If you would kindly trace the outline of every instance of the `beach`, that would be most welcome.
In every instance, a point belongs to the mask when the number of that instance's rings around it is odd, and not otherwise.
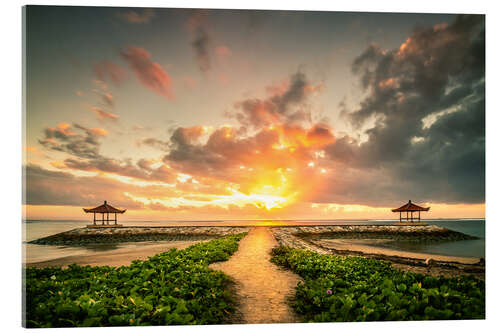
[[[89,228],[85,227],[73,229],[28,241],[31,251],[47,249],[58,252],[52,257],[44,259],[39,256],[26,255],[24,264],[30,267],[67,266],[73,263],[94,266],[106,265],[116,267],[129,264],[134,260],[144,260],[151,256],[173,248],[183,249],[197,243],[233,234],[259,229],[264,229],[273,236],[275,244],[305,249],[324,254],[355,255],[391,261],[395,265],[404,270],[438,275],[453,276],[464,274],[472,274],[484,280],[484,258],[477,256],[446,255],[437,253],[425,253],[395,248],[385,245],[397,239],[412,242],[425,242],[433,244],[450,243],[473,240],[477,237],[435,225],[415,226],[373,225],[302,225],[277,223],[277,225],[219,226],[215,225],[203,226],[138,226]],[[426,259],[432,259],[437,263],[431,269],[425,263]]]
[[[300,322],[301,318],[292,309],[298,283],[304,280],[300,275],[271,262],[272,251],[280,246],[309,251],[322,255],[377,259],[389,263],[394,268],[404,272],[418,273],[431,276],[454,277],[471,275],[484,282],[485,258],[455,256],[407,251],[383,246],[396,240],[430,243],[470,241],[478,237],[434,225],[404,226],[359,224],[315,225],[279,224],[273,225],[219,226],[162,226],[90,227],[79,227],[49,235],[43,233],[41,238],[32,237],[25,245],[29,250],[23,265],[28,268],[59,267],[66,268],[73,264],[84,266],[106,266],[117,267],[130,265],[136,260],[147,260],[156,255],[174,249],[183,250],[195,244],[207,242],[232,235],[243,234],[238,250],[226,261],[216,262],[209,265],[211,269],[222,272],[227,275],[231,282],[227,287],[236,305],[235,310],[226,319],[228,323],[285,323]],[[38,249],[40,253],[54,251],[52,259],[29,254]],[[427,264],[432,258],[432,265]]]
[[[117,248],[94,254],[73,255],[52,259],[34,262],[26,262],[24,266],[41,268],[44,267],[61,267],[65,268],[72,264],[96,266],[105,266],[118,267],[124,265],[130,265],[133,260],[146,260],[147,258],[169,250],[173,248],[178,249],[183,249],[203,241],[199,240],[197,241],[171,241],[145,242],[139,246],[130,246],[121,248]]]
[[[74,263],[79,265],[102,266],[106,265],[116,267],[123,265],[128,265],[134,260],[144,260],[156,254],[164,252],[173,248],[183,249],[197,243],[229,235],[236,234],[248,231],[247,227],[135,227],[110,228],[90,228],[84,227],[74,229],[48,236],[30,240],[27,245],[31,247],[31,251],[41,250],[46,247],[56,252],[56,258],[43,260],[38,256],[34,257],[29,255],[25,256],[24,266],[32,267],[67,266]]]

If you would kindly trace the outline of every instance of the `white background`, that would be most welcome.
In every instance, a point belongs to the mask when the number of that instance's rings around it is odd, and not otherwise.
[[[265,325],[240,325],[184,327],[107,328],[106,332],[136,331],[163,332],[167,330],[171,332],[227,332],[236,330],[244,332],[285,330],[289,331],[370,332],[435,332],[440,331],[469,332],[473,331],[482,332],[493,331],[495,326],[500,325],[498,302],[500,288],[498,254],[499,220],[500,214],[495,208],[500,204],[499,177],[498,173],[499,167],[500,121],[498,96],[500,92],[499,71],[500,12],[495,1],[479,0],[463,2],[448,0],[421,0],[417,1],[385,0],[372,1],[352,0],[339,2],[310,0],[306,1],[282,0],[224,1],[220,0],[192,1],[111,0],[95,1],[36,1],[32,2],[9,0],[2,2],[1,15],[0,64],[1,100],[0,104],[1,162],[1,197],[0,206],[2,214],[0,234],[1,253],[0,278],[0,329],[5,332],[22,330],[21,325],[21,208],[22,104],[22,32],[21,7],[26,4],[39,5],[69,5],[214,8],[234,8],[347,11],[451,13],[467,13],[486,14],[486,69],[486,152],[486,202],[487,312],[487,319],[483,321],[448,321],[369,323],[287,324]],[[77,332],[92,332],[98,329],[81,329]],[[68,331],[59,328],[57,332]]]

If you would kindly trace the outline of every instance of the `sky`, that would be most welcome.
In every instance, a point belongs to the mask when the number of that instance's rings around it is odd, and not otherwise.
[[[25,20],[25,133],[23,145],[24,212],[27,219],[86,219],[81,207],[94,207],[106,200],[115,207],[127,209],[123,220],[307,219],[399,218],[389,210],[410,201],[432,208],[424,217],[434,218],[485,217],[485,26],[483,15],[407,14],[294,11],[217,10],[149,8],[27,6]]]

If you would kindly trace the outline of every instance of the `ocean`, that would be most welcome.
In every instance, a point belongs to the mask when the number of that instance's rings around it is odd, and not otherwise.
[[[60,258],[68,256],[93,254],[92,253],[109,251],[110,254],[124,249],[136,248],[143,243],[123,243],[108,245],[107,244],[85,247],[54,246],[44,245],[26,244],[24,241],[28,241],[77,228],[85,227],[89,221],[51,221],[27,220],[22,223],[23,232],[23,262],[31,263]],[[420,243],[400,241],[390,243],[390,248],[415,252],[464,257],[485,257],[485,219],[437,219],[435,220],[425,220],[425,222],[477,237],[479,239],[433,243]],[[219,220],[217,221],[137,221],[121,222],[125,225],[136,226],[246,226],[311,225],[342,225],[351,224],[355,225],[374,224],[384,225],[394,223],[395,220],[274,220]],[[144,242],[144,246],[151,245],[151,242]]]

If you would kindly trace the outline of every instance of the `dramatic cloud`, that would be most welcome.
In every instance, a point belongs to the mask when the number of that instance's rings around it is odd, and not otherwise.
[[[280,123],[296,123],[310,120],[310,113],[308,109],[305,105],[306,99],[310,94],[320,89],[322,85],[313,85],[307,82],[306,76],[302,72],[298,72],[291,76],[290,81],[284,82],[278,86],[268,87],[267,91],[272,94],[266,99],[255,98],[242,101],[234,105],[241,111],[235,115],[236,119],[244,126],[251,126],[255,128],[259,128],[273,124]]]
[[[114,84],[119,87],[121,83],[126,80],[127,74],[125,70],[120,66],[109,61],[101,61],[93,65],[94,71],[97,77],[101,81],[105,81],[110,80]]]
[[[220,212],[223,208],[254,213],[263,208],[286,207],[295,212],[304,205],[364,205],[374,207],[387,207],[408,199],[420,202],[445,203],[483,203],[485,182],[485,123],[484,16],[460,16],[452,23],[417,29],[397,48],[388,51],[373,43],[352,62],[352,71],[357,76],[364,94],[360,104],[350,110],[344,101],[339,104],[343,119],[352,127],[351,135],[334,133],[334,126],[326,121],[319,121],[311,104],[312,97],[324,90],[322,82],[311,82],[304,72],[300,71],[265,88],[263,95],[238,101],[228,113],[234,125],[177,127],[169,131],[169,137],[143,137],[136,141],[137,147],[148,146],[158,154],[143,158],[111,158],[101,152],[101,143],[108,134],[107,130],[63,123],[46,129],[40,142],[46,149],[66,153],[66,157],[50,164],[62,172],[54,172],[31,165],[28,169],[28,178],[37,188],[30,188],[27,201],[35,204],[77,204],[78,200],[96,200],[100,192],[93,192],[80,183],[86,181],[94,186],[109,185],[112,199],[124,205],[179,212],[194,210],[198,212]],[[122,55],[143,85],[160,95],[170,97],[170,78],[143,48],[129,47]],[[79,194],[70,200],[56,191],[56,184],[67,189],[67,197],[75,191],[88,191],[95,196],[89,199]],[[113,106],[113,95],[109,95],[104,80],[97,80],[105,106]],[[70,174],[74,170],[92,172],[99,176],[79,178]],[[97,108],[92,108],[100,117],[112,120],[114,115]],[[194,31],[202,25],[200,18],[191,22]],[[151,149],[144,149],[144,154],[151,154]],[[40,191],[47,191],[46,199]]]
[[[127,62],[136,76],[143,85],[157,94],[165,97],[169,99],[173,99],[174,95],[172,91],[172,80],[166,71],[159,64],[152,61],[150,53],[145,50],[145,49],[133,46],[130,46],[120,53],[122,57]]]
[[[238,191],[248,196],[259,195],[270,195],[281,198],[285,201],[289,201],[308,198],[312,188],[320,183],[322,174],[321,169],[309,167],[310,162],[316,159],[316,155],[325,147],[336,140],[330,128],[324,124],[317,124],[311,127],[303,127],[297,124],[275,124],[261,129],[253,135],[241,135],[239,130],[228,126],[221,127],[208,134],[199,126],[188,128],[178,128],[170,137],[169,151],[164,160],[178,171],[197,177],[204,177],[230,183],[237,186]],[[307,185],[302,181],[308,179]]]
[[[417,29],[397,50],[384,50],[373,44],[354,60],[352,67],[353,72],[359,75],[361,84],[368,94],[359,107],[346,115],[355,128],[361,128],[365,123],[374,122],[374,126],[365,132],[367,139],[362,144],[346,136],[325,149],[330,160],[370,173],[374,180],[365,182],[356,181],[358,189],[355,196],[361,203],[376,204],[388,204],[398,196],[405,198],[410,197],[420,201],[474,203],[484,202],[485,170],[485,139],[484,60],[484,15],[459,16],[452,24]],[[333,199],[326,195],[325,201]],[[339,186],[336,181],[332,186]],[[377,189],[377,196],[372,189]]]
[[[132,10],[124,12],[123,11],[118,13],[118,17],[129,23],[138,24],[140,24],[149,23],[155,16],[153,9],[147,8],[141,11],[137,10]]]

